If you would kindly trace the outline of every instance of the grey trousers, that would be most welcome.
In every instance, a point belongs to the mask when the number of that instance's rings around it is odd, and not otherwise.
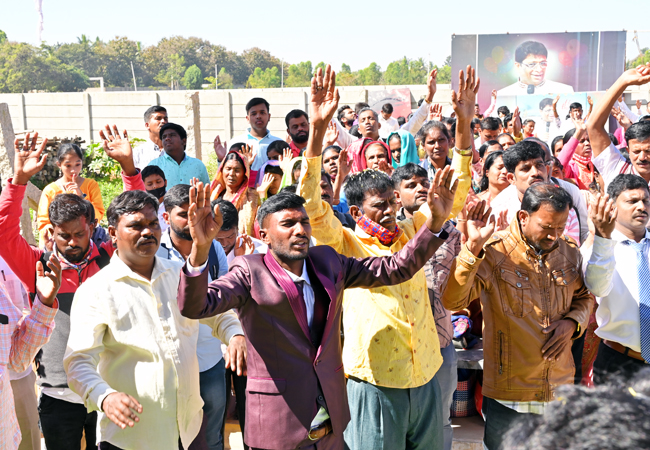
[[[357,450],[443,450],[442,396],[437,376],[421,387],[402,389],[381,387],[355,379],[348,379],[347,390],[351,415],[351,420],[344,434],[346,449]]]
[[[458,374],[457,365],[458,357],[452,341],[447,347],[441,349],[441,354],[443,358],[443,364],[435,375],[440,385],[442,402],[442,417],[444,441],[444,450],[451,450],[453,441],[453,432],[450,415],[454,392],[456,391],[458,382]]]

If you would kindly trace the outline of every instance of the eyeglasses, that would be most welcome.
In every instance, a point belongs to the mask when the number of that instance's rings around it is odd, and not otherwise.
[[[541,68],[547,68],[548,64],[547,61],[539,61],[541,62],[529,63],[522,63],[520,64],[529,69],[533,69],[537,67],[538,66]]]

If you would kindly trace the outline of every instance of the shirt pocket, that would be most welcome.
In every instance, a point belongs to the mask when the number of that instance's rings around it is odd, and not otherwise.
[[[498,275],[502,306],[506,314],[514,317],[521,318],[526,316],[534,311],[534,303],[532,299],[532,287],[529,272],[517,268],[500,268]]]
[[[555,292],[556,311],[552,311],[552,313],[566,314],[570,309],[575,289],[574,285],[579,276],[576,266],[568,266],[558,270],[553,270],[551,273],[551,284]]]
[[[281,378],[264,378],[250,377],[247,378],[247,384],[246,388],[249,393],[278,395],[283,393],[286,388],[286,380]]]

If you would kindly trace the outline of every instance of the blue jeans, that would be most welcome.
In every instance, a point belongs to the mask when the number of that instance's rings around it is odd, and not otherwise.
[[[453,432],[450,414],[453,395],[457,388],[458,380],[458,374],[457,365],[458,357],[455,350],[453,342],[446,347],[441,349],[441,355],[443,359],[442,365],[436,374],[440,386],[442,402],[442,417],[444,441],[444,450],[451,450],[453,441]]]
[[[347,388],[351,419],[344,433],[346,450],[443,450],[442,398],[437,376],[421,387],[400,389],[377,386],[352,378],[348,379]]]
[[[223,357],[216,365],[205,371],[200,373],[200,395],[204,402],[203,410],[207,424],[206,431],[206,438],[209,450],[223,450],[224,446],[222,431],[224,423],[226,400],[225,365]]]

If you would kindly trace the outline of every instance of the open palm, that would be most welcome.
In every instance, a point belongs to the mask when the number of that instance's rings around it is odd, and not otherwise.
[[[14,180],[21,184],[26,184],[32,176],[38,173],[44,168],[47,158],[47,153],[43,154],[47,144],[47,138],[44,139],[36,152],[36,147],[38,132],[31,136],[27,133],[22,146],[17,138],[14,143],[15,147],[14,170]]]
[[[496,225],[495,218],[490,216],[491,212],[491,208],[485,210],[486,202],[483,200],[472,205],[467,212],[467,221],[468,241],[472,243],[474,248],[482,248],[494,233]]]
[[[106,125],[104,130],[99,131],[100,136],[103,141],[103,148],[106,154],[113,159],[121,163],[132,161],[133,157],[133,153],[131,145],[129,141],[128,134],[126,130],[123,131],[123,135],[121,137],[116,125],[114,125],[112,131],[109,125]]]
[[[329,123],[333,117],[337,109],[340,96],[336,85],[336,76],[330,65],[327,65],[324,74],[322,68],[318,68],[311,81],[310,108],[310,118],[313,125],[317,126]]]
[[[459,71],[459,78],[458,91],[452,91],[452,104],[458,118],[469,119],[473,118],[474,112],[476,95],[480,85],[480,81],[478,77],[476,77],[475,69],[468,65],[467,68],[467,73],[466,77],[463,71]]]
[[[445,222],[450,213],[454,202],[454,198],[458,184],[458,180],[453,180],[454,170],[447,166],[442,170],[437,171],[428,193],[427,203],[431,211],[432,217],[436,218],[441,222]]]
[[[201,182],[195,182],[190,189],[190,204],[188,212],[188,223],[192,239],[195,245],[200,247],[211,245],[220,230],[224,220],[217,204],[214,209],[214,216],[210,201],[210,186]]]

